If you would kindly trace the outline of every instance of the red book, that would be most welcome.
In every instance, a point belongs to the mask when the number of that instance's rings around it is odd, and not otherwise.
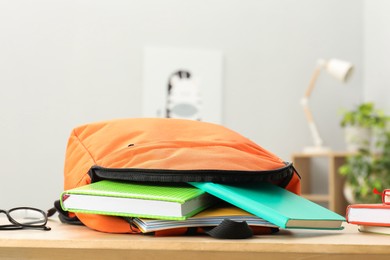
[[[353,224],[363,225],[382,226],[390,226],[390,204],[352,204],[347,207],[346,218],[347,222]]]

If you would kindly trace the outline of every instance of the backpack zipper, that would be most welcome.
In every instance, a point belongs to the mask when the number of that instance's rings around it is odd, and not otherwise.
[[[273,182],[277,182],[292,178],[295,171],[292,163],[286,163],[286,166],[281,168],[272,170],[252,171],[230,170],[203,169],[191,170],[154,169],[126,168],[107,168],[95,165],[91,167],[88,173],[91,178],[91,182],[103,180],[131,181],[150,182],[217,182],[221,183],[234,182],[264,181]]]

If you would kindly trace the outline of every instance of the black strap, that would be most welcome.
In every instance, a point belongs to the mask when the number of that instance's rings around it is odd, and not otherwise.
[[[224,219],[219,225],[205,232],[212,237],[222,239],[244,239],[249,238],[253,236],[253,232],[251,228],[249,226],[246,221],[236,222],[238,221],[233,221],[229,219]]]
[[[76,216],[72,217],[69,216],[69,212],[63,210],[60,204],[60,201],[58,200],[57,199],[54,203],[54,208],[59,214],[59,218],[62,223],[70,224],[75,225],[84,225]]]

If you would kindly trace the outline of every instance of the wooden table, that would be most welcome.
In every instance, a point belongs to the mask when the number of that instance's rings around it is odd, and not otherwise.
[[[255,259],[350,259],[357,260],[390,259],[390,236],[364,233],[359,233],[356,226],[345,224],[345,229],[341,231],[295,230],[281,230],[278,234],[258,236],[250,239],[238,240],[220,240],[205,236],[179,237],[156,237],[145,235],[119,234],[108,234],[94,231],[82,226],[73,226],[60,223],[56,220],[50,220],[49,225],[52,229],[51,231],[29,230],[7,231],[0,231],[0,259],[91,259],[95,260],[102,259],[167,259],[171,260],[180,259],[192,259],[201,260],[210,259],[217,260],[242,259],[246,260]]]

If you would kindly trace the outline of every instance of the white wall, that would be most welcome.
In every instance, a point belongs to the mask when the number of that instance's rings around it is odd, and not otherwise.
[[[389,28],[390,24],[390,1],[380,0],[370,1],[366,0],[364,3],[364,61],[365,68],[364,73],[364,96],[367,101],[375,101],[378,107],[390,114],[390,47],[390,32]]]
[[[24,205],[48,208],[61,192],[64,155],[68,136],[73,127],[93,121],[117,118],[142,116],[142,49],[146,45],[222,50],[225,58],[223,121],[225,125],[240,132],[288,161],[291,153],[312,143],[299,101],[305,90],[317,59],[335,57],[352,61],[357,68],[351,82],[345,87],[324,73],[320,78],[310,103],[325,141],[336,150],[344,148],[341,130],[338,125],[338,110],[362,99],[363,38],[362,1],[348,0],[186,0],[145,1],[109,0],[0,0],[0,208],[7,208]]]

